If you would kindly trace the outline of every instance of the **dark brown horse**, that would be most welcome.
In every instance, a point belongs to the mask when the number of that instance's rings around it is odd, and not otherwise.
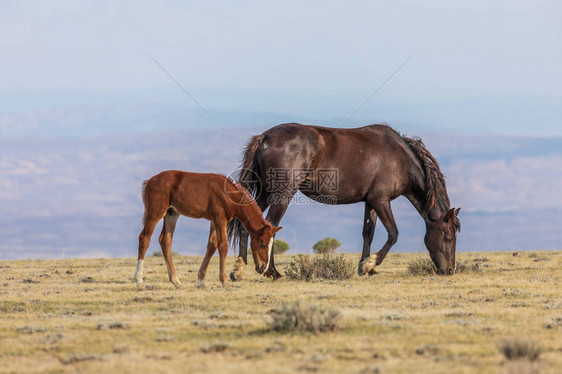
[[[172,240],[177,220],[182,215],[194,218],[204,218],[211,221],[207,250],[198,274],[198,287],[203,287],[205,275],[210,259],[218,247],[220,259],[220,280],[224,286],[228,286],[225,263],[228,250],[227,229],[227,222],[236,217],[250,234],[251,246],[257,272],[263,274],[268,267],[268,263],[272,250],[273,236],[280,228],[274,227],[262,217],[262,213],[249,193],[237,183],[222,175],[193,173],[178,171],[165,171],[144,182],[142,195],[145,208],[143,221],[144,227],[139,237],[138,262],[134,278],[139,289],[143,289],[143,260],[153,232],[158,222],[164,217],[163,228],[159,238],[170,281],[177,287],[181,286],[173,264],[171,253]]]
[[[391,208],[391,201],[402,195],[412,203],[426,223],[425,244],[439,273],[450,275],[455,271],[456,232],[460,230],[460,223],[457,217],[460,209],[451,208],[444,179],[437,162],[419,138],[407,138],[386,125],[373,125],[351,129],[330,128],[290,123],[276,126],[251,139],[245,150],[239,180],[241,184],[253,194],[262,212],[269,208],[266,219],[274,225],[278,225],[291,199],[298,190],[312,199],[329,204],[365,203],[363,226],[363,248],[358,270],[359,275],[374,273],[374,267],[380,264],[390,249],[397,242],[398,232]],[[233,243],[240,242],[239,259],[230,277],[234,280],[242,279],[243,265],[247,262],[247,234],[239,222],[231,221],[228,227],[229,236]],[[377,218],[381,221],[388,233],[388,239],[379,251],[370,257],[370,248]],[[281,275],[276,271],[272,252],[267,275],[276,278]]]

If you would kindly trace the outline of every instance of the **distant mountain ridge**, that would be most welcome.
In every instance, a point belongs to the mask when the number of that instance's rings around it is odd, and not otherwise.
[[[142,181],[162,170],[175,169],[229,174],[238,166],[242,148],[251,135],[260,133],[277,123],[239,117],[220,118],[226,123],[248,123],[245,127],[226,127],[222,129],[212,122],[198,128],[196,119],[188,129],[154,129],[147,125],[139,126],[136,119],[143,117],[142,110],[137,117],[123,117],[124,127],[108,134],[100,123],[102,135],[90,130],[68,130],[75,137],[31,131],[33,126],[49,128],[56,125],[39,121],[24,131],[3,131],[11,135],[0,138],[0,204],[2,211],[0,218],[0,259],[29,258],[96,257],[135,256],[142,212],[140,189]],[[452,205],[461,207],[462,231],[459,236],[458,249],[462,251],[495,250],[561,249],[562,235],[558,224],[562,219],[562,138],[467,135],[430,132],[413,132],[412,128],[395,126],[403,133],[421,136],[428,148],[439,161],[445,176]],[[278,236],[290,243],[292,252],[309,252],[316,241],[327,236],[337,237],[343,243],[342,251],[357,252],[361,249],[361,224],[364,205],[330,206],[317,204],[303,197],[304,204],[291,205],[282,223],[284,229]],[[400,235],[394,251],[425,251],[423,243],[424,223],[408,201],[401,197],[392,204]],[[203,254],[208,227],[207,221],[183,218],[179,221],[173,249],[188,254]],[[377,250],[386,238],[386,232],[379,222],[372,249]],[[94,126],[108,114],[100,113],[99,117],[86,119]],[[58,126],[60,132],[72,127],[71,121]],[[154,240],[148,252],[159,250],[158,242]],[[161,116],[155,114],[146,124]],[[178,116],[178,123],[186,119]]]

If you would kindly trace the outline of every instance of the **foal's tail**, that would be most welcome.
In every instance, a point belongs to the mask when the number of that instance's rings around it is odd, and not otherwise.
[[[144,209],[144,213],[142,221],[143,226],[146,222],[147,211],[146,209],[147,203],[146,188],[149,181],[150,180],[145,180],[142,185],[141,191],[143,203],[145,208]]]
[[[254,199],[258,198],[261,191],[261,176],[260,176],[256,158],[256,154],[263,142],[265,135],[261,134],[252,137],[244,150],[242,162],[240,168],[239,183],[248,190]],[[227,223],[227,230],[228,238],[232,246],[236,247],[242,234],[245,229],[241,222],[237,219],[233,219]]]

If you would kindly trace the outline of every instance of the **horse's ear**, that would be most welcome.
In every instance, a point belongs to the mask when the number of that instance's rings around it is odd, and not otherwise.
[[[455,212],[455,216],[457,216],[457,218],[459,213],[461,209],[460,207],[456,209]]]
[[[455,208],[451,208],[446,214],[443,220],[443,221],[448,222],[453,216],[457,216],[455,214]]]
[[[277,233],[278,231],[282,229],[282,227],[273,227],[272,230],[273,234]]]

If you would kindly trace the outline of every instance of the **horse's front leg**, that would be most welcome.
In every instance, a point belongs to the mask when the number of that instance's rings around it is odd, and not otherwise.
[[[374,237],[375,228],[377,217],[377,213],[371,206],[368,202],[366,202],[364,215],[362,237],[363,235],[363,246],[361,258],[359,262],[358,271],[358,275],[361,276],[364,274],[368,273],[371,275],[375,274],[374,267],[374,263],[370,265],[369,261],[363,261],[370,258],[370,249],[372,241]]]
[[[380,219],[388,233],[388,239],[380,250],[363,261],[363,265],[359,264],[363,275],[369,272],[374,272],[374,268],[382,263],[383,260],[390,249],[396,242],[398,237],[398,231],[395,223],[390,204],[390,201],[378,201],[380,202],[371,203],[376,213]]]
[[[270,222],[273,227],[278,227],[282,218],[285,213],[292,198],[296,192],[296,191],[290,191],[279,193],[280,198],[279,202],[275,203],[270,206],[266,220]],[[276,280],[282,277],[282,276],[277,270],[275,266],[274,257],[274,251],[271,251],[269,262],[269,269],[263,274],[267,277],[270,277]]]

